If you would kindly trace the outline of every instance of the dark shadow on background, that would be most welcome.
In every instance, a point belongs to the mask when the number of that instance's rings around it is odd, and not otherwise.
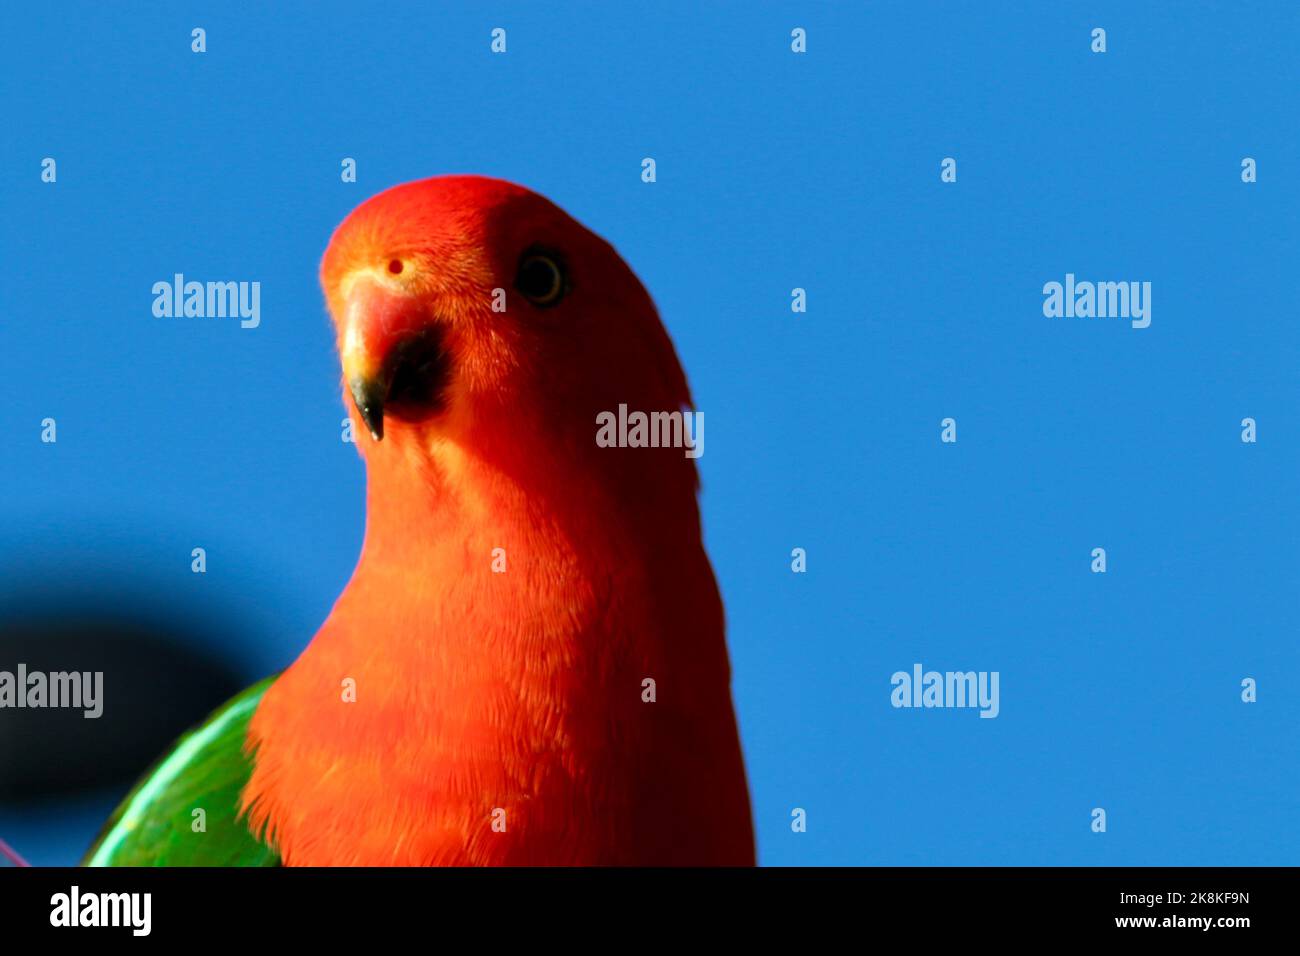
[[[30,671],[103,672],[103,713],[98,719],[87,719],[79,709],[0,709],[0,809],[21,810],[95,791],[126,791],[178,736],[251,681],[242,666],[221,654],[222,638],[241,623],[212,619],[210,607],[201,614],[177,605],[124,610],[120,594],[77,595],[64,604],[44,598],[28,607],[21,599],[0,603],[0,670],[16,672],[19,661]]]

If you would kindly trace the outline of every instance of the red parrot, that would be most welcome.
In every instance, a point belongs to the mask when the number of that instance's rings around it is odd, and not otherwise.
[[[452,175],[400,185],[363,202],[338,227],[323,258],[321,280],[337,336],[345,396],[367,471],[366,532],[356,571],[316,636],[289,669],[242,694],[179,743],[124,801],[87,857],[91,864],[482,865],[749,865],[755,860],[749,798],[731,697],[722,603],[701,538],[695,461],[679,447],[601,447],[596,440],[598,417],[621,406],[650,413],[691,409],[687,381],[649,295],[615,250],[543,197],[507,181]],[[194,832],[195,809],[205,809],[206,831]]]

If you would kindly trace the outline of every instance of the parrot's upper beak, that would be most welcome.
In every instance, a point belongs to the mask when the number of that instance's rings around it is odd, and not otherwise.
[[[446,360],[439,331],[418,298],[367,276],[358,277],[346,295],[341,356],[345,381],[361,418],[375,442],[383,439],[385,411],[390,410],[408,418],[437,408],[446,375]]]

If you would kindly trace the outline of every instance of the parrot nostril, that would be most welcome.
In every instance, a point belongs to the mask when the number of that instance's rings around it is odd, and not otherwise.
[[[388,271],[394,275],[398,275],[402,273],[404,268],[403,262],[399,259],[392,259],[388,264]]]

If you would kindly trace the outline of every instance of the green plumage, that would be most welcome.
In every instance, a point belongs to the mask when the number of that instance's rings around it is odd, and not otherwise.
[[[218,709],[201,725],[178,740],[169,753],[146,774],[116,810],[82,862],[90,866],[274,866],[280,863],[275,853],[253,836],[239,810],[240,793],[251,775],[252,763],[244,749],[249,721],[273,676],[249,688]],[[197,809],[205,811],[205,829],[196,833]]]

